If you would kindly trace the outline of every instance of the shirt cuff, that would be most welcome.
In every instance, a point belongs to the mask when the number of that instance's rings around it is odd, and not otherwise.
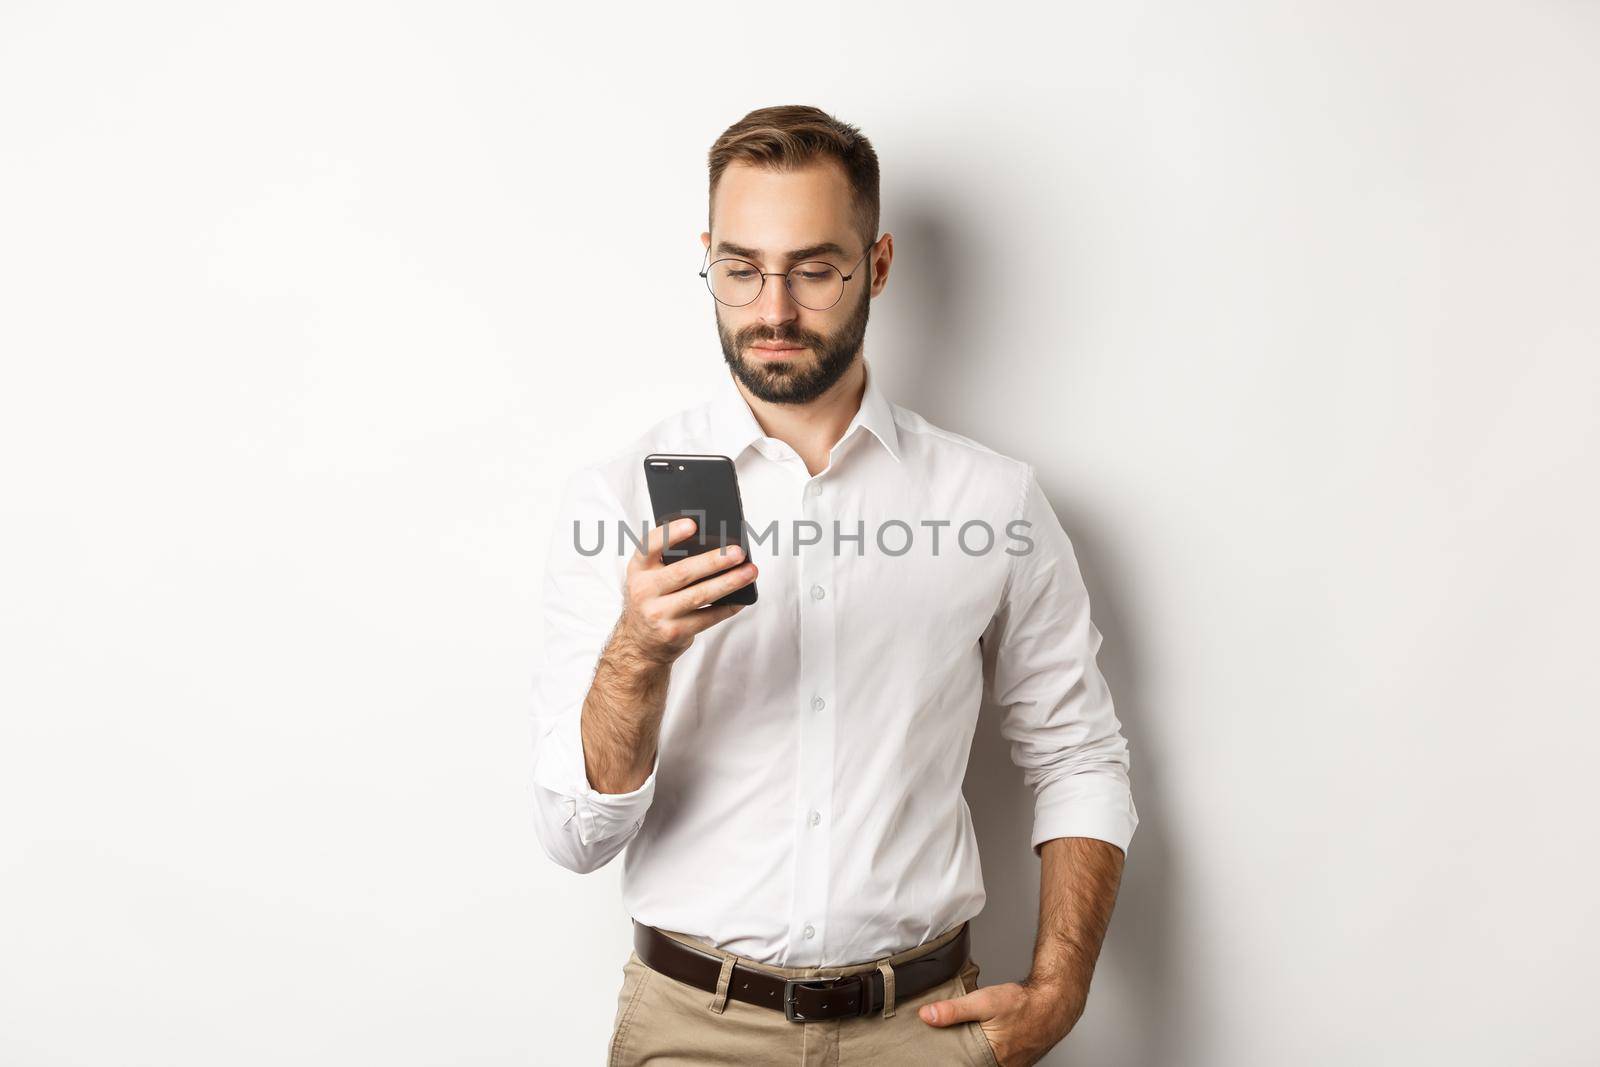
[[[1036,851],[1045,841],[1062,837],[1081,837],[1097,839],[1115,845],[1126,854],[1138,823],[1138,816],[1130,792],[1125,789],[1111,788],[1092,790],[1079,789],[1061,792],[1059,796],[1041,795],[1036,802],[1031,847]]]
[[[535,775],[540,784],[563,796],[566,813],[562,826],[575,826],[581,844],[585,846],[637,830],[653,800],[659,763],[659,750],[647,777],[639,787],[626,793],[610,794],[597,791],[589,784],[579,728],[562,724],[547,735]]]

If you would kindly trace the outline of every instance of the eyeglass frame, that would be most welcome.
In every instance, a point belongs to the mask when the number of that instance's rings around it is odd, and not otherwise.
[[[822,260],[809,260],[794,266],[783,272],[762,272],[759,265],[740,257],[728,256],[709,263],[698,273],[701,278],[706,280],[707,289],[717,302],[729,307],[745,307],[759,300],[764,291],[766,276],[783,276],[791,299],[800,306],[815,311],[826,311],[837,305],[844,295],[844,287],[858,272],[859,265],[882,239],[881,234],[869,243],[848,274],[841,272],[832,264]],[[813,262],[822,263],[840,274],[842,281],[840,293],[833,303],[824,308],[813,308],[800,302],[790,283],[789,274],[800,267]],[[762,279],[756,294],[749,300],[741,304],[731,304],[721,300],[712,289],[709,279],[710,267],[725,261],[745,262],[754,268]],[[709,256],[709,245],[705,255]]]

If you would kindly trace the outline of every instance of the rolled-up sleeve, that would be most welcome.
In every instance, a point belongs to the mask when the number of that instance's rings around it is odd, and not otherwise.
[[[1095,661],[1103,638],[1090,617],[1090,603],[1072,545],[1038,483],[1032,466],[1025,468],[1018,516],[1027,524],[1014,527],[1014,537],[1031,539],[1003,541],[1014,554],[999,606],[983,637],[990,700],[1003,710],[1002,735],[1009,741],[1011,757],[1036,795],[1032,843],[1035,852],[1045,841],[1059,837],[1088,837],[1110,842],[1126,852],[1138,821],[1130,787],[1128,746],[1115,713],[1109,689]]]
[[[571,476],[564,489],[551,536],[543,587],[543,653],[534,688],[534,784],[537,833],[544,851],[559,865],[584,874],[606,865],[640,829],[655,792],[656,766],[637,789],[620,795],[597,792],[588,781],[581,735],[581,713],[600,656],[621,613],[627,558],[634,546],[619,539],[618,521],[628,521],[625,511],[596,468],[586,468]]]

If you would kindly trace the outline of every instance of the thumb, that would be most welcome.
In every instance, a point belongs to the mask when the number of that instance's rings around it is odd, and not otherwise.
[[[933,1002],[919,1009],[919,1017],[928,1024],[943,1027],[953,1024],[990,1018],[994,1015],[989,999],[990,989],[980,989],[960,997]]]

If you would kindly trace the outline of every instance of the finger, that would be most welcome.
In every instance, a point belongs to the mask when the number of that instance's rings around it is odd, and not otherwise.
[[[744,555],[742,548],[737,545],[729,545],[724,548],[705,552],[666,565],[657,574],[657,588],[660,595],[672,593],[718,571],[730,569],[743,561]]]
[[[924,1006],[919,1010],[919,1016],[929,1024],[942,1027],[959,1023],[988,1019],[995,1015],[988,989],[980,989],[960,997],[938,1001]]]
[[[691,633],[697,634],[731,617],[749,605],[741,604],[728,604],[721,606],[695,611],[686,620],[685,624]]]
[[[756,578],[758,572],[755,564],[747,562],[731,570],[661,598],[669,616],[676,617],[696,613],[699,609],[748,584]]]
[[[663,565],[662,552],[667,545],[676,544],[691,535],[695,528],[695,520],[688,518],[680,518],[664,525],[652,526],[647,535],[644,545],[637,549],[630,561],[630,567],[638,566],[653,567]]]

